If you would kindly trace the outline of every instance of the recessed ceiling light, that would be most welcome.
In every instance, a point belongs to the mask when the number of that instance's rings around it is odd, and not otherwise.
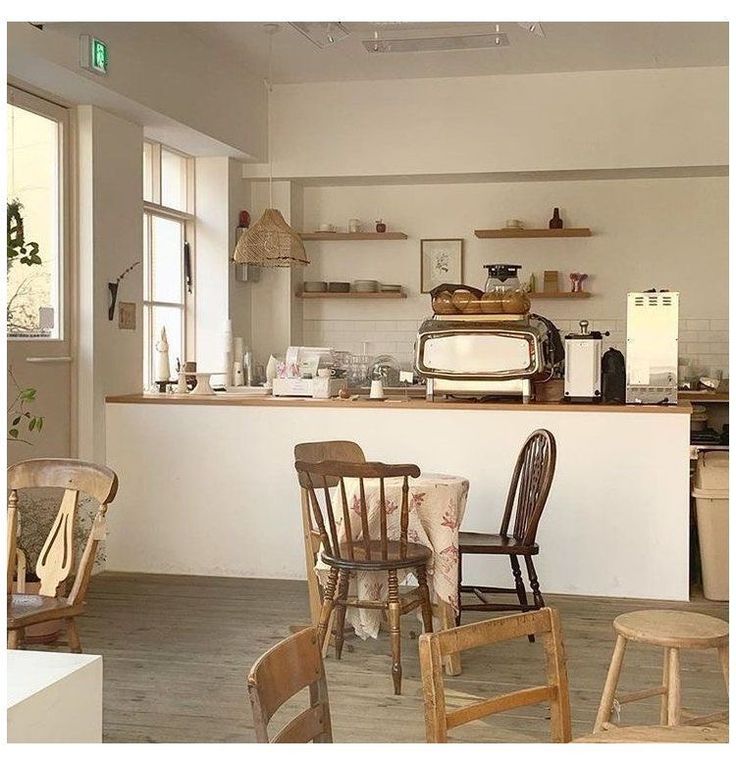
[[[315,45],[321,49],[329,46],[343,39],[349,35],[349,31],[341,22],[290,22],[290,25]]]
[[[497,32],[489,34],[444,36],[423,38],[383,39],[364,40],[362,42],[367,51],[373,53],[393,53],[426,52],[479,49],[503,47],[510,45],[506,33]]]

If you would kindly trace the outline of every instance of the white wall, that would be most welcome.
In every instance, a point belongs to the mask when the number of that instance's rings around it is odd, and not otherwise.
[[[306,243],[312,264],[305,269],[305,279],[345,281],[368,277],[405,285],[410,298],[398,301],[304,301],[304,341],[308,344],[325,344],[360,352],[364,341],[370,341],[370,353],[388,352],[409,359],[418,322],[430,313],[429,296],[420,294],[420,238],[465,238],[465,282],[482,287],[485,280],[484,262],[521,263],[523,280],[534,271],[540,284],[544,269],[557,269],[565,275],[577,270],[591,275],[586,286],[595,296],[585,301],[536,301],[534,310],[553,319],[563,330],[576,327],[577,320],[589,319],[595,328],[612,331],[610,342],[623,350],[626,292],[654,287],[681,291],[681,355],[707,367],[727,369],[728,269],[728,181],[725,177],[551,182],[390,185],[346,187],[307,187],[304,191],[305,230],[311,230],[324,221],[345,227],[349,218],[358,217],[370,225],[381,216],[390,228],[408,233],[407,241]],[[592,238],[552,240],[483,240],[475,238],[473,229],[501,227],[507,218],[521,218],[529,226],[546,226],[554,206],[559,206],[566,226],[589,226],[593,232]]]
[[[77,347],[79,443],[79,457],[105,463],[105,395],[141,390],[143,349],[142,314],[142,265],[135,268],[120,284],[117,301],[136,302],[136,331],[118,329],[118,308],[112,321],[108,319],[108,282],[113,281],[131,264],[142,257],[142,127],[91,106],[77,108],[79,215],[79,324]]]
[[[284,178],[392,175],[432,173],[464,173],[669,167],[724,165],[728,163],[728,68],[705,68],[609,71],[479,77],[277,85],[273,94],[273,159],[275,176]]]

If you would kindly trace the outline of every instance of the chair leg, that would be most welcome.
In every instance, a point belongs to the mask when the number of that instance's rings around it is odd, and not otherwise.
[[[75,653],[81,653],[82,651],[81,644],[74,619],[72,618],[64,619],[66,624],[67,642],[70,650]]]
[[[344,602],[348,595],[349,587],[349,572],[345,571],[340,571],[338,576],[337,597],[337,602],[335,606],[334,635],[335,633],[335,655],[337,660],[341,659],[344,640],[344,627],[346,611],[346,606]]]
[[[458,569],[457,592],[457,613],[455,619],[456,626],[461,626],[462,606],[462,552],[459,552],[458,557]]]
[[[401,655],[400,624],[401,608],[399,598],[398,578],[396,569],[388,571],[388,609],[392,657],[392,675],[395,695],[401,695],[401,682],[402,678]]]
[[[608,672],[594,726],[594,733],[599,733],[605,724],[609,722],[612,710],[615,694],[619,679],[627,641],[623,636],[618,635]]]
[[[528,610],[528,600],[517,555],[510,555],[510,561],[516,589],[517,595],[522,612],[526,612]],[[535,643],[535,636],[531,634],[527,636],[530,643]]]
[[[338,573],[338,569],[331,567],[325,587],[318,628],[318,641],[322,650],[328,637],[328,626],[334,605],[334,599]]]
[[[535,607],[540,609],[545,607],[545,603],[541,592],[539,583],[533,561],[531,556],[525,556],[525,560],[533,596]]]
[[[727,696],[729,691],[729,648],[727,642],[726,644],[718,648],[718,653],[724,679]]]
[[[662,679],[662,686],[666,689],[660,701],[660,726],[667,726],[668,713],[669,695],[670,680],[669,682],[669,659],[670,649],[664,647]]]
[[[421,602],[422,616],[424,632],[429,633],[433,632],[432,612],[432,608],[429,589],[427,582],[426,566],[419,566],[416,572]]]
[[[676,726],[681,724],[681,684],[679,654],[679,649],[671,648],[669,651],[668,664],[669,672],[667,723],[668,726]]]

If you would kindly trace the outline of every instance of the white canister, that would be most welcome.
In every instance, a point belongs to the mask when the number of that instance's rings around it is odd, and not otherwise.
[[[233,364],[233,386],[244,386],[244,377],[243,366],[242,362],[236,360]]]
[[[370,393],[369,395],[370,399],[384,399],[383,383],[381,379],[375,379],[371,381]]]

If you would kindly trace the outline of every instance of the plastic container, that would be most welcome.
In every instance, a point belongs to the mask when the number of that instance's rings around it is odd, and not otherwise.
[[[705,599],[724,601],[729,600],[728,587],[728,470],[729,460],[728,453],[718,451],[702,452],[698,457],[692,494],[696,501],[696,511],[704,592]]]

